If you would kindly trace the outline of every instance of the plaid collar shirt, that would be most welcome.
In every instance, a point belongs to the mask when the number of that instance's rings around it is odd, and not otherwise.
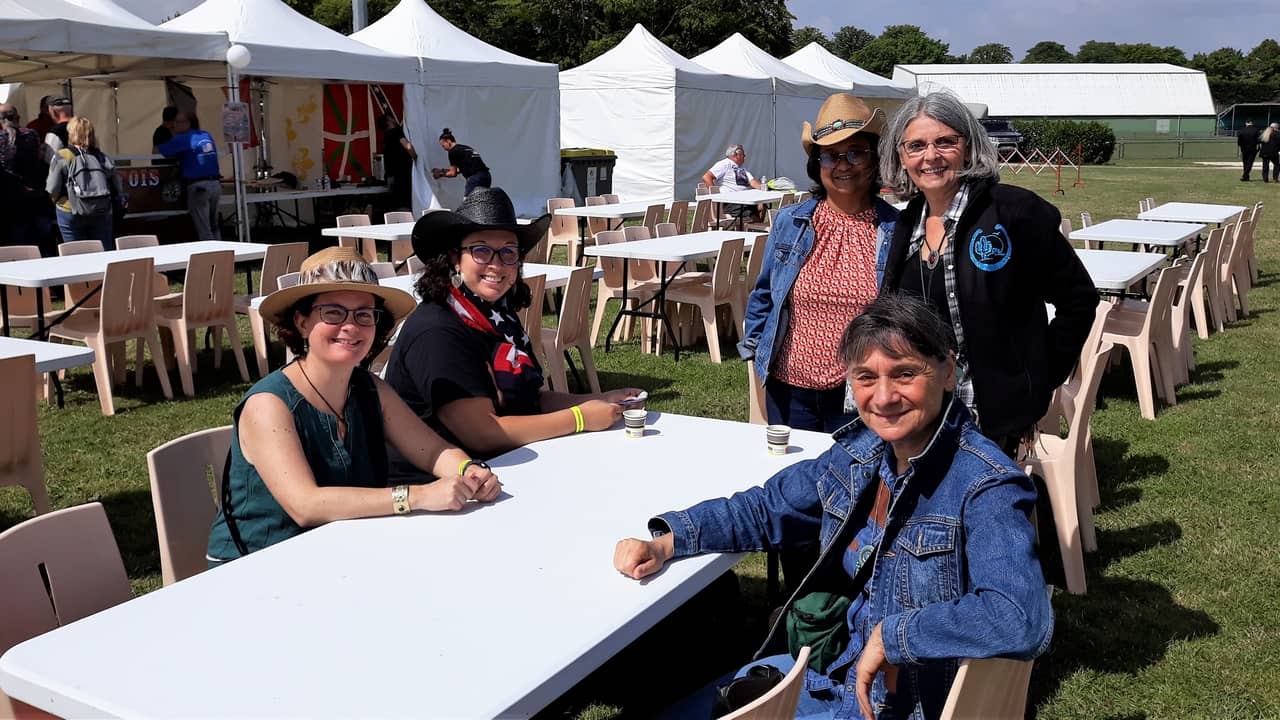
[[[963,182],[943,215],[944,231],[944,247],[941,261],[943,265],[949,316],[957,346],[957,383],[955,396],[964,403],[978,423],[978,415],[975,403],[972,377],[968,369],[965,340],[956,288],[956,277],[954,267],[955,234],[958,222],[967,206],[970,198],[970,184]],[[909,246],[909,253],[919,253],[925,241],[925,222],[928,214],[927,206],[914,227]]]

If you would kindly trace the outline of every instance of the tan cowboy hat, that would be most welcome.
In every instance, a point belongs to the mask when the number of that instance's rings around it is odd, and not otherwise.
[[[827,146],[836,144],[860,132],[872,133],[882,136],[885,122],[884,112],[879,108],[869,108],[861,98],[845,93],[837,93],[828,97],[819,110],[815,125],[811,126],[807,121],[803,123],[801,140],[805,153],[809,154],[812,145]]]
[[[307,297],[329,292],[355,291],[369,293],[383,300],[385,308],[397,321],[414,310],[417,303],[411,295],[401,290],[380,285],[375,271],[352,247],[328,247],[308,257],[301,263],[299,283],[291,287],[279,289],[267,296],[260,305],[259,312],[270,323],[280,325],[284,324],[284,317],[298,301]]]

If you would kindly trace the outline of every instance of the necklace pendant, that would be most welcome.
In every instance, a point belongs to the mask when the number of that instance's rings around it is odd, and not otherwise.
[[[940,259],[939,251],[931,249],[928,254],[926,262],[929,269],[931,270],[935,269]]]

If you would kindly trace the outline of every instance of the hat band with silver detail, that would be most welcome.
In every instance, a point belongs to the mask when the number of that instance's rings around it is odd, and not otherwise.
[[[832,133],[845,129],[860,129],[866,125],[866,121],[862,120],[845,120],[838,119],[812,132],[812,140],[816,141]]]

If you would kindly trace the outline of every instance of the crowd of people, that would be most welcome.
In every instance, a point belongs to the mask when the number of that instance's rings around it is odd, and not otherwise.
[[[1013,458],[1078,357],[1100,298],[1059,227],[1058,210],[1032,193],[999,183],[995,151],[968,110],[950,94],[911,98],[892,118],[851,95],[833,95],[800,134],[813,196],[776,214],[750,298],[741,355],[754,361],[771,422],[833,433],[834,445],[818,459],[793,464],[759,487],[651,519],[652,538],[619,541],[614,566],[636,580],[652,575],[675,558],[706,552],[792,549],[794,594],[762,647],[759,660],[725,680],[764,662],[787,672],[801,642],[812,647],[798,717],[937,717],[962,657],[1035,657],[1047,648],[1054,626],[1029,520],[1037,489]],[[532,441],[611,428],[637,387],[588,396],[546,391],[532,338],[517,314],[533,300],[522,278],[523,258],[548,230],[549,215],[521,225],[502,189],[476,187],[456,210],[428,213],[414,224],[413,248],[425,267],[415,288],[422,301],[378,284],[375,272],[353,251],[331,247],[304,262],[299,284],[270,294],[260,310],[297,358],[251,387],[235,410],[231,461],[207,553],[211,565],[221,564],[335,519],[425,511],[452,511],[498,498],[502,484],[484,460]],[[670,717],[707,717],[715,686],[672,708]],[[364,369],[401,325],[382,380]],[[738,178],[746,154],[736,145],[727,152],[723,177]],[[878,196],[882,184],[909,200],[901,214]]]

